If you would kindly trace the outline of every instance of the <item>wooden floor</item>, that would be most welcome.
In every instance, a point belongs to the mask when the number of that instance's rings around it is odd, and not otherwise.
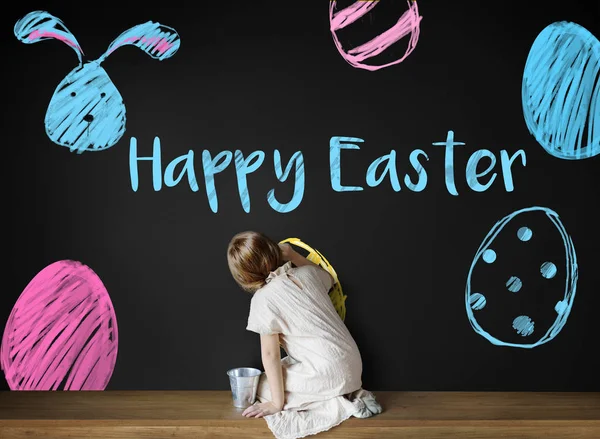
[[[115,391],[93,392],[10,392],[0,392],[0,439],[43,437],[47,439],[68,438],[114,439],[119,438],[172,438],[199,439],[242,438],[246,439],[273,438],[264,419],[250,419],[241,416],[242,410],[232,407],[230,392],[218,391]],[[559,438],[600,439],[600,393],[520,393],[486,392],[477,393],[455,392],[374,392],[384,409],[384,413],[367,419],[352,418],[329,431],[315,436],[323,439],[392,438],[412,439],[437,438],[524,438],[546,439]]]

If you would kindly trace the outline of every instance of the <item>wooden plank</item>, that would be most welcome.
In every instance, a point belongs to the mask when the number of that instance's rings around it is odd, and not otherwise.
[[[574,421],[557,424],[547,420],[537,425],[529,423],[524,425],[506,421],[467,425],[459,425],[444,423],[440,425],[413,425],[402,427],[388,427],[350,426],[343,424],[319,435],[322,439],[386,439],[390,438],[417,439],[446,439],[450,438],[471,439],[541,439],[598,439],[600,431],[600,423],[593,421]],[[33,437],[42,437],[46,439],[123,439],[144,438],[217,439],[225,438],[264,439],[272,439],[273,435],[268,429],[263,420],[256,419],[249,422],[261,425],[257,427],[208,427],[174,426],[170,427],[152,426],[85,426],[31,427],[27,426],[15,427],[0,427],[0,439],[29,439]]]
[[[263,419],[252,419],[241,416],[242,410],[232,407],[230,391],[105,391],[101,392],[0,392],[0,439],[42,437],[50,439],[67,438],[115,439],[126,438],[240,438],[253,439],[273,437]],[[600,439],[600,393],[494,392],[375,392],[384,409],[382,414],[366,419],[353,418],[319,436],[325,438],[387,438],[398,437],[419,439],[448,437],[473,438],[563,438]]]
[[[179,420],[246,419],[240,416],[242,411],[232,406],[230,393],[225,391],[122,391],[80,392],[0,392],[0,420],[21,419],[71,419],[92,420],[96,419],[159,420]],[[544,420],[600,420],[600,393],[586,392],[582,393],[510,392],[375,392],[377,398],[385,409],[383,414],[364,420],[370,423],[424,419],[433,420],[514,420],[521,419]]]

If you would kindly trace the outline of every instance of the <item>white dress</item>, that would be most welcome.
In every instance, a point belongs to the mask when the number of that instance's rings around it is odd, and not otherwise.
[[[289,261],[270,274],[265,285],[253,295],[246,329],[261,334],[280,334],[280,342],[287,355],[281,360],[285,395],[283,411],[264,417],[269,427],[277,439],[295,439],[328,430],[351,416],[367,417],[380,412],[381,408],[371,393],[361,388],[362,362],[359,350],[352,336],[334,308],[328,293],[333,284],[333,279],[326,271],[313,264],[293,268]],[[267,378],[264,372],[260,379],[257,397],[259,402],[270,401],[271,397]]]

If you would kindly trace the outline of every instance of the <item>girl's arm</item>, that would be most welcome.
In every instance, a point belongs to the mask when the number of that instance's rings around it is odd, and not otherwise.
[[[292,248],[290,244],[285,243],[280,245],[282,252],[283,259],[287,262],[287,261],[292,262],[292,264],[298,267],[306,265],[312,265],[319,266],[298,253]]]
[[[289,261],[297,267],[308,265],[312,265],[317,267],[327,274],[331,279],[331,283],[333,286],[334,280],[330,273],[319,265],[314,263],[295,251],[290,244],[286,243],[279,245],[282,251],[282,255],[285,261]]]
[[[261,353],[263,365],[267,378],[271,393],[271,402],[275,405],[277,409],[282,410],[284,405],[284,388],[281,361],[281,354],[279,340],[279,334],[274,334],[270,335],[261,335]]]

